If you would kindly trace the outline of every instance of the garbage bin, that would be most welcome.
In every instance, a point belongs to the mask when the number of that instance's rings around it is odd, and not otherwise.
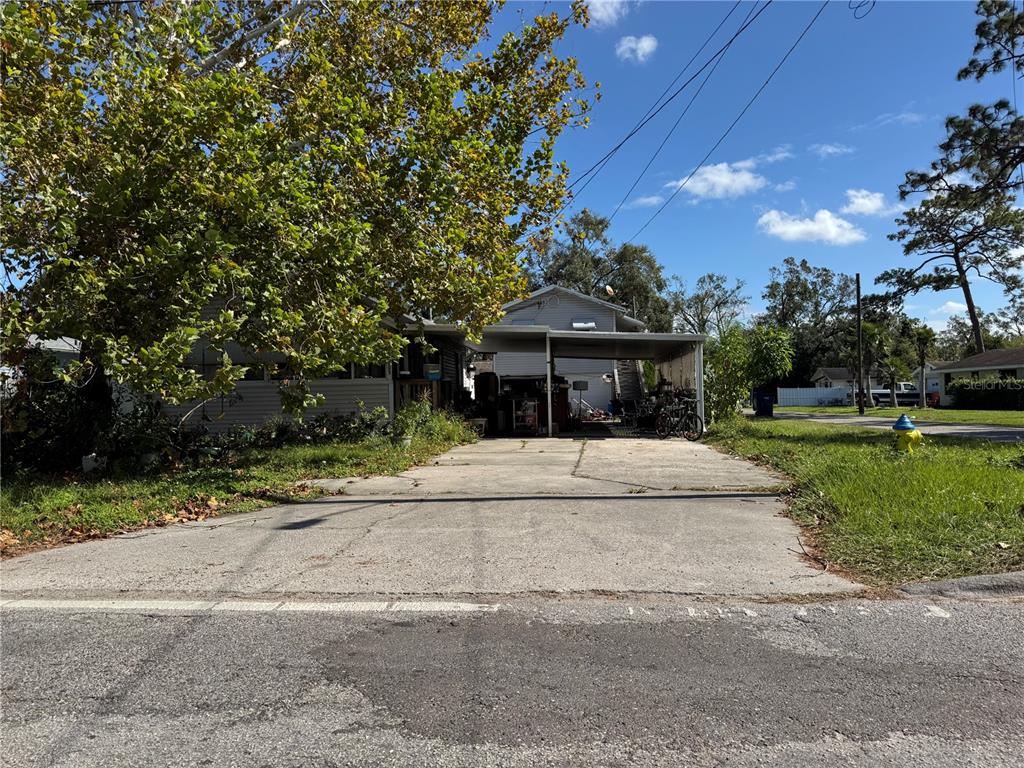
[[[773,394],[769,391],[754,391],[755,413],[756,416],[773,417],[773,411],[774,399]]]

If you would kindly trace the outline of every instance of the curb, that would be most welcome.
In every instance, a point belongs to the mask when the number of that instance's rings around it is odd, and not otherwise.
[[[938,596],[954,598],[991,598],[1024,597],[1024,570],[1001,574],[972,576],[947,580],[911,583],[902,585],[899,590],[909,595],[918,596]]]

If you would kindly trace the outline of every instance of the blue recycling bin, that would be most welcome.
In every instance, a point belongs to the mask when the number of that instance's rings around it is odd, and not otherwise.
[[[774,397],[770,391],[754,391],[754,397],[755,415],[761,417],[773,417]]]

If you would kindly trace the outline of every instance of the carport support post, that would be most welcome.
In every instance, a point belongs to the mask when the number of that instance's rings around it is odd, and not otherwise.
[[[704,396],[704,371],[703,348],[703,341],[696,342],[695,357],[695,365],[696,369],[695,374],[697,409],[698,414],[703,422],[705,419]]]
[[[550,337],[549,333],[545,333],[546,349],[546,371],[547,413],[547,438],[553,438],[553,422],[552,405],[553,401],[552,392],[552,375],[553,361],[551,357],[551,350]]]

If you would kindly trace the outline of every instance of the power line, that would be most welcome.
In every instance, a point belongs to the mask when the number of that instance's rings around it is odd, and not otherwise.
[[[629,240],[635,240],[665,209],[693,177],[704,165],[714,152],[731,132],[775,76],[820,16],[830,0],[825,0],[819,8],[817,12],[805,27],[798,37],[766,79],[722,135],[718,139],[694,170],[678,185],[676,189],[663,204],[640,228]]]
[[[729,49],[727,47],[703,80],[657,148],[609,217],[609,223],[613,220],[643,178],[689,110],[723,60]],[[755,0],[744,22],[744,24],[756,8],[759,0]]]
[[[769,1],[748,21],[714,54],[664,102],[643,119],[600,159],[572,183],[568,185],[567,189],[571,189],[592,173],[605,162],[670,103],[681,94],[683,90],[711,65],[727,48],[734,41],[771,5],[774,0]]]
[[[630,135],[639,130],[656,109],[660,109],[659,104],[707,46],[741,3],[743,0],[737,0],[734,4],[693,55],[681,69],[631,130]],[[608,163],[615,152],[613,151],[600,160],[596,169],[592,168],[575,182],[567,187],[567,191],[589,174],[591,175],[574,196],[566,202],[558,212],[559,215],[579,196]]]

